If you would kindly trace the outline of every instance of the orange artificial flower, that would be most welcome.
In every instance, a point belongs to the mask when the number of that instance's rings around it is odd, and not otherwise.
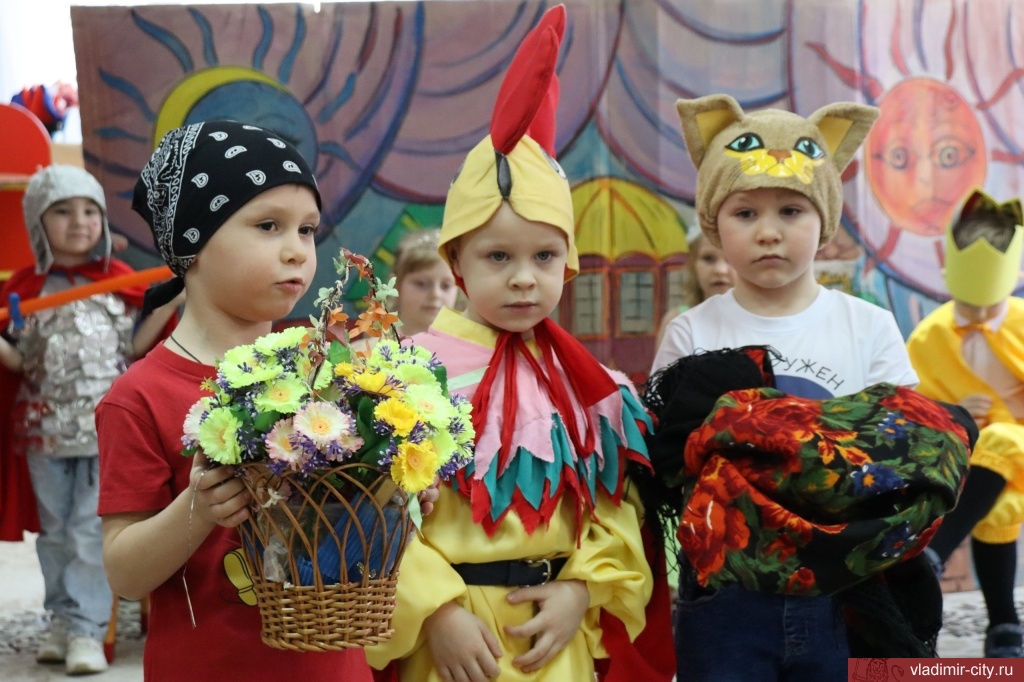
[[[369,303],[368,309],[360,314],[358,319],[355,324],[353,336],[356,336],[361,333],[366,333],[373,336],[381,336],[389,330],[394,323],[398,321],[398,316],[384,308],[379,302],[374,300]]]
[[[349,318],[348,314],[345,313],[341,307],[339,307],[332,310],[329,315],[328,322],[328,326],[331,327],[344,324]]]
[[[361,278],[365,279],[371,283],[373,280],[373,271],[371,262],[365,256],[351,252],[343,248],[343,252],[348,261],[357,266]]]

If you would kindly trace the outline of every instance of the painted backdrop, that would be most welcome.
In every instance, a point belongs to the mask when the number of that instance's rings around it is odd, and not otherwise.
[[[979,185],[1002,201],[1021,192],[1024,129],[1011,125],[1024,111],[1024,56],[1016,55],[1024,37],[1024,0],[628,0],[566,0],[569,22],[558,65],[561,89],[556,150],[573,186],[582,274],[567,286],[558,318],[604,361],[640,379],[653,356],[653,334],[661,314],[680,303],[696,174],[685,152],[674,106],[676,99],[727,91],[747,109],[778,106],[806,115],[828,102],[852,99],[881,107],[882,114],[859,157],[845,174],[847,206],[841,235],[820,254],[819,277],[893,310],[905,334],[945,296],[941,275],[943,231],[969,189]],[[157,140],[172,126],[218,117],[247,120],[276,130],[298,146],[315,167],[325,200],[320,273],[312,291],[332,279],[331,258],[342,244],[389,264],[393,246],[406,231],[439,224],[446,189],[466,152],[485,135],[499,82],[520,40],[551,3],[535,0],[424,1],[302,5],[253,5],[72,8],[86,164],[107,189],[111,223],[133,243],[128,259],[141,266],[154,261],[154,246],[143,221],[130,211],[131,188]]]

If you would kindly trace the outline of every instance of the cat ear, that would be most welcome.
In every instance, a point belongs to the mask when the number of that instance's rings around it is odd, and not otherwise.
[[[730,125],[743,119],[745,115],[737,101],[729,95],[715,94],[691,100],[677,100],[676,107],[681,123],[683,137],[690,157],[695,167],[699,169],[711,141],[717,134]]]
[[[817,127],[825,139],[834,165],[840,173],[846,168],[858,148],[867,136],[872,125],[879,115],[879,110],[875,107],[849,102],[839,102],[824,106],[810,115],[807,120]]]

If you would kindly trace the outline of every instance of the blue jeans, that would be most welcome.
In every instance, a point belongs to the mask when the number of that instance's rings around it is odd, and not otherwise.
[[[678,682],[771,682],[776,680],[790,682],[845,682],[848,678],[847,659],[849,655],[845,624],[837,605],[831,597],[799,597],[752,591],[733,585],[714,590],[684,585],[688,571],[685,565],[681,572],[679,601],[676,606],[675,624]]]
[[[52,613],[53,620],[65,620],[70,636],[84,636],[102,641],[109,621],[113,597],[103,567],[101,519],[97,516],[98,492],[98,457],[56,458],[28,456],[28,466],[38,506],[41,529],[36,545],[45,587],[44,608]]]

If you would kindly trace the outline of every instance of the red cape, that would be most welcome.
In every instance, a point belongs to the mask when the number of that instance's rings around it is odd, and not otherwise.
[[[664,550],[658,550],[648,528],[645,523],[641,528],[645,553],[653,574],[653,591],[645,610],[646,626],[634,641],[630,642],[624,626],[621,621],[602,610],[600,620],[602,631],[602,641],[609,655],[606,659],[595,660],[599,682],[671,682],[676,674],[676,661],[672,631],[670,592],[668,583]]]
[[[20,374],[11,372],[0,364],[0,541],[23,541],[23,531],[38,532],[40,528],[36,503],[25,458],[14,449],[11,415],[20,384]],[[34,266],[17,271],[4,285],[0,293],[0,307],[7,306],[9,294],[18,293],[22,302],[37,297],[41,291],[47,275],[35,275]],[[69,269],[54,268],[53,272],[63,271],[97,281],[132,273],[133,269],[120,260],[112,259],[106,272],[99,261]],[[141,309],[145,288],[137,287],[133,289],[117,292],[127,303]]]

